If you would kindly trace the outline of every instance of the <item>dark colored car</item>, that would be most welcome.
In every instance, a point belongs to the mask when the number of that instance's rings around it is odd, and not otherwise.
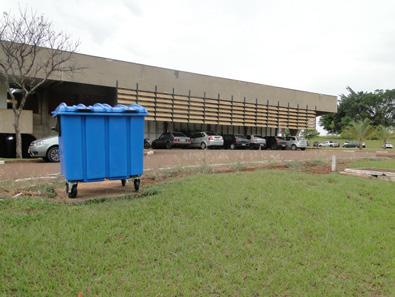
[[[188,147],[191,143],[191,139],[183,133],[179,132],[167,132],[162,134],[161,133],[160,137],[152,142],[152,148],[156,149],[161,148],[171,149],[171,148],[175,147],[179,147],[183,148]]]
[[[0,133],[0,157],[5,158],[15,158],[16,156],[16,143],[15,134],[11,133]],[[21,135],[22,141],[22,154],[23,158],[29,158],[30,156],[28,152],[29,146],[32,141],[36,140],[36,139],[33,135],[29,134],[23,134]]]
[[[287,144],[286,140],[282,137],[276,136],[267,136],[265,137],[266,141],[266,146],[267,148],[276,150],[277,149],[286,149],[287,145]]]
[[[247,136],[239,135],[223,135],[224,144],[224,148],[231,149],[235,149],[248,148],[249,146],[249,140],[245,137]]]
[[[151,148],[151,143],[149,138],[145,138],[144,141],[144,149],[148,149]]]

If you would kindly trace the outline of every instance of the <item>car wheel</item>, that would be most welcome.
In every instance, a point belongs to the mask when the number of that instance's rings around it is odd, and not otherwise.
[[[50,162],[58,162],[60,161],[59,152],[59,148],[58,146],[54,146],[50,148],[49,148],[46,155],[46,159]]]
[[[302,151],[306,150],[306,148],[301,148]]]
[[[291,147],[291,150],[297,150],[297,148],[295,144],[294,143]]]
[[[204,142],[202,142],[200,146],[202,150],[205,150],[207,147],[206,143]]]
[[[231,144],[230,147],[231,150],[234,150],[235,148],[235,144]]]
[[[171,149],[172,147],[172,146],[171,142],[167,142],[166,145],[166,149]]]

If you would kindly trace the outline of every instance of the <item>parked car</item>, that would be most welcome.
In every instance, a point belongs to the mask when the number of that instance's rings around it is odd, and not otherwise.
[[[318,147],[333,147],[333,148],[341,146],[339,144],[339,143],[329,140],[330,141],[326,141],[318,143]]]
[[[148,149],[151,148],[151,143],[149,138],[145,138],[144,141],[144,149]]]
[[[5,158],[15,158],[16,156],[16,143],[15,134],[13,133],[0,133],[0,157]],[[21,134],[22,144],[22,157],[25,158],[29,158],[30,156],[28,150],[30,143],[36,139],[33,135],[29,134],[23,134],[25,133]]]
[[[44,138],[33,141],[30,145],[28,151],[31,157],[35,157],[42,158],[46,161],[51,162],[59,162],[60,160],[59,149],[59,140],[58,136],[50,136],[45,138]]]
[[[343,145],[341,145],[345,148],[359,148],[359,142],[357,141],[345,141]],[[363,141],[362,143],[362,147],[365,148],[366,148],[366,145]]]
[[[209,132],[193,132],[190,137],[191,139],[191,147],[198,147],[202,149],[217,147],[222,147],[224,144],[224,140],[222,136],[217,134],[213,132],[207,131]]]
[[[267,148],[276,150],[277,149],[286,149],[287,145],[287,143],[283,137],[275,136],[266,136],[265,138],[266,142],[266,146]]]
[[[392,149],[393,147],[394,146],[390,143],[384,143],[386,144],[382,147],[385,149]]]
[[[152,148],[156,149],[161,148],[172,149],[170,148],[177,147],[184,148],[189,146],[191,143],[191,139],[183,133],[179,132],[168,132],[161,134],[160,137],[152,142]]]
[[[287,148],[289,148],[292,150],[296,150],[298,149],[305,150],[308,145],[306,140],[302,137],[292,136],[288,136],[290,137],[286,137],[285,140],[287,144]]]
[[[266,148],[266,141],[264,137],[259,135],[247,135],[246,137],[249,141],[249,148],[254,149],[262,149]]]
[[[229,135],[223,135],[224,144],[224,148],[231,149],[235,149],[248,148],[249,146],[249,141],[245,136],[241,135],[233,135],[227,134]]]

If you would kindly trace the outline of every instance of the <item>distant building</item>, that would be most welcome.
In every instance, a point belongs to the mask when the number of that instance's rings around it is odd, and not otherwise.
[[[139,103],[149,110],[145,129],[146,137],[154,138],[166,130],[190,131],[209,130],[224,133],[275,135],[279,130],[287,128],[294,133],[301,129],[315,127],[316,116],[336,112],[336,97],[327,95],[205,75],[121,61],[81,54],[75,54],[73,62],[84,68],[71,76],[53,77],[34,94],[27,104],[21,120],[22,131],[40,137],[48,135],[55,124],[50,112],[60,103],[75,104],[82,103],[87,105],[99,102],[113,105],[118,103],[123,104]],[[13,132],[12,122],[13,117],[9,101],[7,105],[7,87],[3,84],[0,88],[0,133]]]

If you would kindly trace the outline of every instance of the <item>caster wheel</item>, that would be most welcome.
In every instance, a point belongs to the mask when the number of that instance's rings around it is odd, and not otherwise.
[[[136,192],[138,192],[140,187],[140,179],[134,179],[134,188]]]
[[[126,185],[127,180],[126,179],[122,179],[121,182],[123,187],[127,186]]]
[[[79,185],[76,183],[66,183],[66,192],[69,198],[76,198],[78,193],[77,186]]]

